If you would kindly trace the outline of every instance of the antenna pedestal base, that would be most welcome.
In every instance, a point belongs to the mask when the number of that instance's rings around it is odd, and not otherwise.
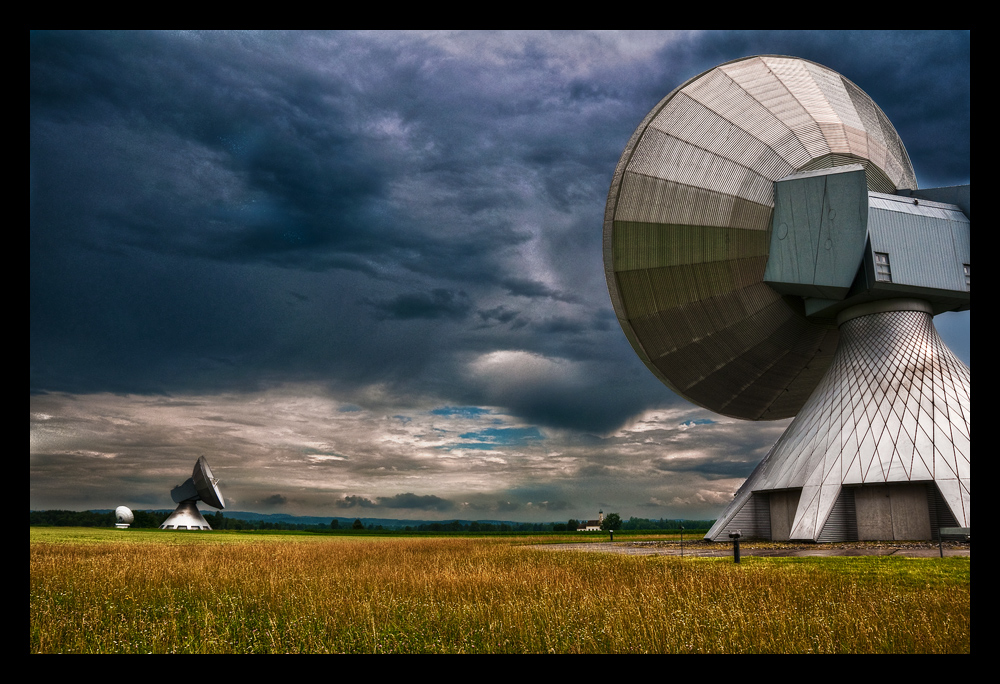
[[[186,530],[210,530],[212,529],[197,507],[195,501],[184,501],[179,504],[175,510],[164,522],[159,529]]]
[[[729,531],[742,528],[743,534],[778,540],[842,541],[849,540],[900,540],[936,538],[937,528],[951,526],[971,527],[971,371],[947,347],[937,334],[930,314],[905,300],[889,300],[870,310],[861,310],[841,321],[839,346],[827,373],[790,426],[736,494],[735,498],[705,537],[721,541]]]

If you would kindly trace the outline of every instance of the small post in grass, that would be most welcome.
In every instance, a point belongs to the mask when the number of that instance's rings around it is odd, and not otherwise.
[[[740,557],[739,540],[741,536],[741,531],[737,530],[736,532],[728,534],[733,541],[733,551],[734,563],[740,564]]]

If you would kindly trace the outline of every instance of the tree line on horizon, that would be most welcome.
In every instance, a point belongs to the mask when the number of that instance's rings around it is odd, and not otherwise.
[[[53,510],[29,511],[29,526],[113,527],[116,523],[115,512]],[[213,529],[244,530],[252,531],[259,530],[329,530],[331,526],[324,524],[316,524],[266,521],[262,520],[246,520],[235,518],[227,518],[221,513],[202,512],[204,518]],[[134,521],[128,527],[142,529],[158,529],[172,512],[169,511],[151,511],[133,510]]]
[[[116,522],[115,511],[102,512],[96,511],[75,511],[54,509],[56,510],[29,511],[29,526],[113,527]],[[144,511],[133,510],[134,522],[129,526],[139,528],[158,528],[169,515],[169,512]]]
[[[227,517],[221,512],[203,512],[203,516],[214,530],[288,530],[317,531],[340,530],[437,532],[553,532],[576,531],[586,522],[570,518],[567,522],[532,523],[463,521],[428,522],[411,525],[386,527],[377,523],[364,524],[359,518],[348,524],[335,518],[329,523],[300,523],[281,521],[249,520]],[[116,521],[114,512],[54,510],[29,511],[29,526],[113,527]],[[643,531],[647,530],[676,531],[682,526],[687,530],[708,530],[715,520],[651,519],[632,517],[625,521],[616,513],[610,513],[603,519],[602,530]],[[143,529],[158,528],[171,513],[167,511],[148,511],[134,510],[134,521],[129,527]]]

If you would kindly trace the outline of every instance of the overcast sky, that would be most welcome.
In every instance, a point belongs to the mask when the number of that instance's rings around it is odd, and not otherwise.
[[[605,283],[601,250],[603,212],[613,171],[626,142],[646,113],[674,87],[721,62],[752,54],[798,55],[837,70],[865,90],[888,115],[905,143],[922,187],[970,183],[970,32],[334,33],[42,33],[30,35],[30,507],[35,508],[173,508],[168,490],[188,477],[199,455],[207,456],[230,509],[328,516],[546,521],[594,517],[599,509],[624,516],[714,518],[789,422],[755,423],[723,418],[685,402],[659,383],[639,361],[616,321]],[[946,342],[971,366],[968,312],[934,319]]]

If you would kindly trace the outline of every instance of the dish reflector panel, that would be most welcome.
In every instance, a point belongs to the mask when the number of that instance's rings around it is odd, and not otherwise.
[[[799,172],[860,163],[869,190],[886,193],[916,188],[915,175],[899,136],[883,112],[861,89],[838,73],[807,60],[781,56],[756,56],[729,62],[697,76],[667,95],[646,117],[627,144],[614,175],[606,207],[603,241],[605,271],[612,302],[623,330],[639,357],[659,379],[687,400],[724,415],[757,421],[794,417],[821,380],[838,346],[836,327],[806,320],[801,298],[783,296],[763,282],[770,247],[775,181]]]
[[[197,462],[193,472],[192,479],[198,492],[200,499],[209,505],[219,509],[225,509],[224,501],[218,486],[218,479],[214,477],[212,471],[203,455]]]

